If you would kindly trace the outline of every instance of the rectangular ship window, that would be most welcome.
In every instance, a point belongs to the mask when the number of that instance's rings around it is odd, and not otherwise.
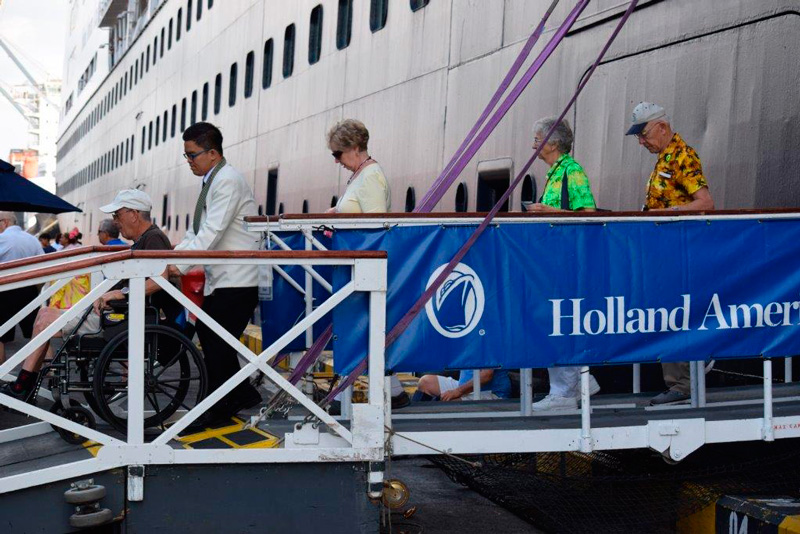
[[[348,47],[351,41],[352,29],[352,22],[353,0],[339,0],[337,26],[337,32],[336,41],[338,50],[342,50]]]
[[[216,76],[215,81],[214,109],[214,113],[215,115],[219,114],[221,109],[222,93],[222,74],[218,73]]]
[[[370,4],[370,28],[373,33],[383,29],[386,25],[388,13],[388,0],[371,0]]]
[[[207,81],[203,86],[202,94],[201,115],[201,120],[205,121],[208,115],[209,93],[209,84]]]
[[[229,107],[233,107],[236,102],[237,74],[238,74],[238,63],[233,63],[230,68],[229,91]]]
[[[285,29],[284,42],[283,67],[283,77],[287,78],[291,76],[293,72],[294,60],[295,30],[295,24],[291,24]]]
[[[252,94],[253,90],[254,66],[254,52],[250,51],[246,57],[246,69],[245,73],[244,94],[244,98],[249,98]]]
[[[427,6],[428,5],[430,0],[410,0],[410,7],[412,12],[415,12]]]
[[[323,10],[322,5],[318,5],[312,9],[310,17],[309,47],[308,54],[308,58],[309,64],[314,64],[319,61],[321,54],[322,41],[323,19]]]
[[[176,20],[176,42],[180,41],[181,37],[182,25],[182,8],[179,8],[177,13]]]
[[[272,82],[273,54],[273,39],[269,38],[264,45],[264,50],[262,70],[262,88],[266,89],[270,87]]]

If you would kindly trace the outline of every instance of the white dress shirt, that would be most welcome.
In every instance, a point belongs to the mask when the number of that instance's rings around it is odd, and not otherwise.
[[[32,235],[24,231],[19,226],[13,225],[5,229],[0,235],[0,262],[10,261],[43,254],[44,252],[38,239]]]
[[[215,251],[254,251],[260,248],[260,235],[246,231],[244,227],[244,217],[257,215],[257,209],[252,190],[242,175],[227,162],[217,173],[209,189],[201,217],[199,231],[195,234],[191,225],[181,243],[176,246],[174,250]],[[221,265],[205,265],[205,295],[209,295],[217,288],[254,287],[258,285],[258,266],[251,265],[219,264]],[[192,265],[177,265],[182,272],[186,272]],[[209,178],[208,173],[204,178],[204,182]]]

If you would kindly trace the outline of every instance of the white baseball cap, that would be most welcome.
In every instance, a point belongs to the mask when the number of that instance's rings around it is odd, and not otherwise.
[[[122,208],[126,208],[139,211],[151,211],[152,207],[152,202],[150,196],[143,191],[135,189],[126,189],[120,191],[111,203],[99,208],[103,213],[112,213]]]
[[[649,102],[640,102],[633,110],[631,118],[631,124],[625,135],[636,135],[642,132],[648,122],[659,119],[666,118],[667,114],[663,107]]]

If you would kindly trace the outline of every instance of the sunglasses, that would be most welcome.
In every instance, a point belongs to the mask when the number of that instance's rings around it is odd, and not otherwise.
[[[189,153],[184,153],[183,155],[185,159],[192,161],[197,157],[201,155],[210,151],[212,149],[207,149],[193,154]]]
[[[334,151],[331,153],[334,158],[338,160],[340,159],[343,154],[343,151],[339,150],[335,151]]]
[[[130,209],[122,208],[123,209],[118,210],[112,214],[112,217],[115,221],[119,219],[121,215],[129,211],[134,211]]]

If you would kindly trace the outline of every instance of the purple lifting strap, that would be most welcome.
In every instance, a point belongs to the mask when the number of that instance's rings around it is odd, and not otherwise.
[[[541,150],[548,142],[554,131],[566,115],[592,76],[601,61],[638,4],[638,0],[632,0],[625,13],[590,69],[581,81],[574,94],[542,141],[539,146],[507,190],[501,197],[479,226],[431,285],[411,308],[386,336],[386,347],[390,346],[405,329],[421,310],[434,293],[481,235],[499,211],[501,207],[522,179],[529,168],[538,157]],[[351,384],[367,367],[367,362],[365,358],[343,382],[326,397],[324,404],[328,403],[336,395]]]
[[[573,9],[567,18],[514,87],[491,118],[458,161],[454,164],[446,178],[442,180],[438,187],[439,192],[435,197],[431,197],[427,204],[431,210],[460,174],[491,134],[533,79],[561,42],[569,30],[586,7],[590,0],[581,0]]]
[[[449,185],[443,187],[450,175],[454,164],[458,161],[462,154],[506,91],[535,46],[543,32],[547,21],[560,0],[553,0],[539,24],[529,38],[517,57],[511,68],[494,94],[477,121],[450,160],[445,168],[428,190],[414,211],[421,213],[428,213],[432,210],[447,190]]]

